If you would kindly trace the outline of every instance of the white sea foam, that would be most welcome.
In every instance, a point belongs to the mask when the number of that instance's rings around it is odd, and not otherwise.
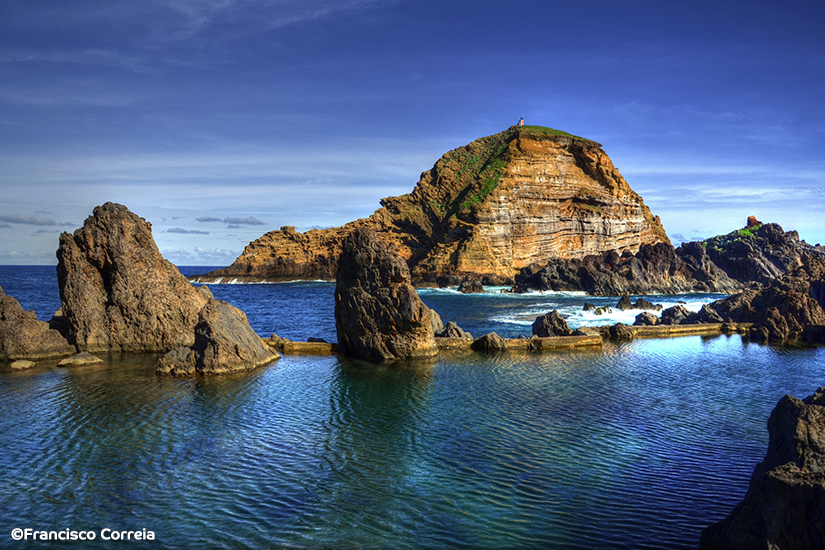
[[[579,298],[587,295],[568,293],[551,293],[556,295],[556,300],[538,301],[525,308],[492,316],[491,320],[496,322],[522,326],[531,326],[537,317],[556,309],[564,317],[571,328],[621,323],[633,325],[636,316],[646,310],[638,309],[621,310],[616,307],[619,298],[613,297],[592,297],[588,296],[586,300],[573,302],[570,298]],[[645,297],[651,302],[662,305],[664,309],[682,304],[688,311],[698,312],[702,306],[722,297],[723,295],[698,294],[694,295],[684,294],[682,295],[657,295]],[[612,311],[598,315],[593,310],[583,311],[583,301],[591,302],[598,308],[609,307]],[[659,317],[662,311],[651,311]],[[549,293],[542,293],[541,297],[548,297]],[[538,293],[534,293],[533,298],[537,297]]]

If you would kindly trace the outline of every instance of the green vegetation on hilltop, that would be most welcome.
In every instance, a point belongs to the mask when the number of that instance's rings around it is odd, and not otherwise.
[[[720,235],[706,239],[702,243],[707,249],[716,251],[721,253],[729,247],[735,244],[743,241],[747,239],[756,239],[755,233],[761,228],[763,224],[759,224],[754,226],[733,231],[725,235]]]
[[[504,131],[494,135],[481,138],[466,146],[450,152],[448,156],[453,172],[453,177],[459,191],[455,195],[444,197],[442,201],[432,200],[431,205],[432,209],[441,218],[471,213],[478,206],[495,190],[508,168],[512,153],[511,144],[520,136],[534,136],[565,137],[579,140],[598,146],[596,142],[559,130],[541,126],[527,125],[523,126],[513,126]]]
[[[568,137],[592,143],[597,143],[592,140],[568,133],[568,132],[547,127],[532,125],[523,125],[525,126],[516,127],[519,131],[529,135],[538,135]]]

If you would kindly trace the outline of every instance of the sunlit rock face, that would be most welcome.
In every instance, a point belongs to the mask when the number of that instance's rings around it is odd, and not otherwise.
[[[207,297],[181,275],[176,267],[162,257],[153,239],[150,224],[121,205],[112,202],[95,208],[93,213],[74,234],[62,233],[58,250],[58,278],[63,312],[70,342],[82,351],[164,352],[182,345],[191,345],[194,340],[193,327],[198,323],[198,312],[207,302]]]
[[[636,253],[642,244],[669,243],[659,220],[628,185],[598,143],[544,127],[515,126],[501,133],[485,137],[449,152],[424,174],[410,194],[382,199],[382,207],[371,216],[336,228],[299,233],[290,226],[271,232],[250,243],[232,266],[210,273],[210,277],[230,276],[266,279],[333,278],[344,237],[357,227],[371,228],[394,245],[407,262],[415,281],[433,281],[448,275],[475,276],[489,283],[510,281],[522,267],[556,258],[577,258],[609,251]]]

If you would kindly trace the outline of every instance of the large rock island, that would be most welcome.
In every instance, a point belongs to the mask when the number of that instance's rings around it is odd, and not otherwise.
[[[289,226],[266,234],[249,244],[231,266],[207,274],[201,280],[205,282],[221,277],[246,278],[255,280],[334,279],[344,238],[356,228],[371,228],[393,245],[408,264],[414,281],[435,281],[443,277],[484,279],[487,283],[510,283],[521,268],[555,258],[573,259],[609,251],[635,253],[643,244],[670,243],[660,222],[626,182],[598,143],[545,127],[533,126],[514,126],[503,132],[479,139],[445,154],[430,170],[424,172],[411,194],[381,199],[382,207],[369,217],[339,227],[302,233]]]

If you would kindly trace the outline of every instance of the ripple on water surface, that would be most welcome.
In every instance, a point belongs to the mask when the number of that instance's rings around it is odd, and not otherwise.
[[[155,377],[152,358],[109,356],[107,364],[69,369],[45,368],[26,372],[0,372],[0,397],[6,411],[0,418],[0,434],[7,466],[0,478],[4,499],[0,524],[65,529],[152,529],[163,546],[346,548],[576,548],[678,548],[696,545],[701,528],[726,515],[743,495],[753,468],[765,452],[767,415],[783,394],[807,395],[821,374],[822,349],[788,350],[745,344],[737,337],[644,340],[592,350],[537,354],[447,355],[435,362],[373,366],[332,357],[286,357],[269,367],[237,375],[187,380]]]

